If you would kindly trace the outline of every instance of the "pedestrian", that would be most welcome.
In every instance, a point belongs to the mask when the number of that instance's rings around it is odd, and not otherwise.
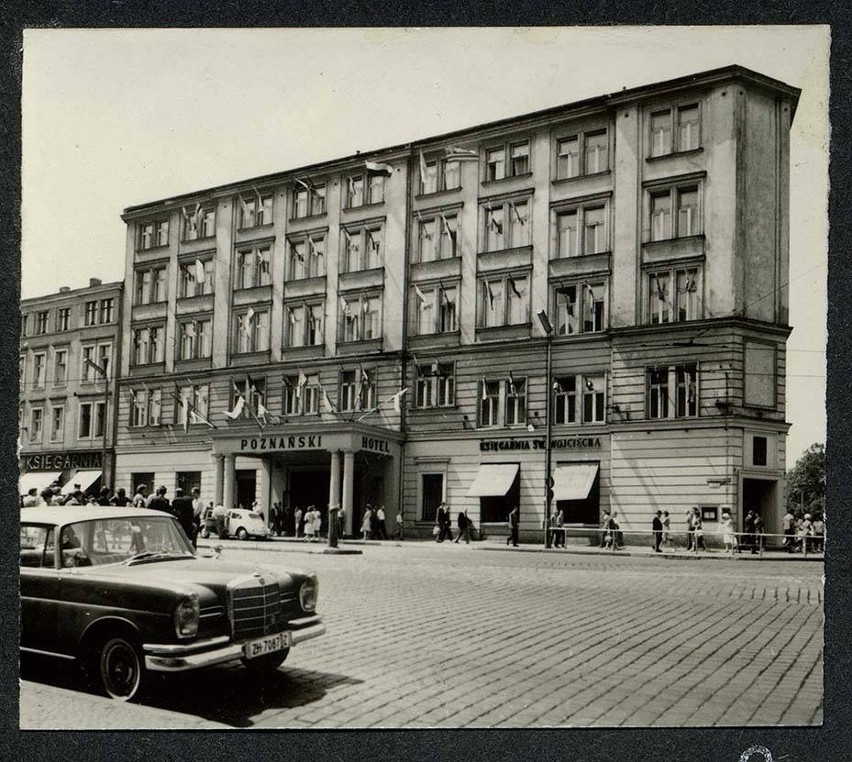
[[[132,501],[132,506],[138,508],[143,508],[147,507],[147,487],[144,485],[138,485]]]
[[[464,537],[466,544],[470,544],[470,521],[467,515],[466,509],[459,512],[457,518],[458,535],[454,541],[456,544]]]
[[[278,522],[279,513],[280,509],[278,502],[273,502],[270,508],[270,517],[269,524],[270,536],[274,536],[276,532],[276,526]]]
[[[745,516],[743,528],[744,529],[743,544],[744,548],[750,550],[751,554],[756,554],[755,539],[755,512],[750,509]]]
[[[304,527],[304,534],[306,542],[313,542],[315,529],[314,518],[314,510],[313,505],[309,505],[303,517]]]
[[[337,520],[338,522],[338,538],[342,540],[344,536],[345,524],[345,519],[346,513],[344,507],[340,504],[338,504]]]
[[[556,521],[557,529],[561,543],[561,546],[564,550],[566,547],[566,535],[564,518],[564,512],[562,508],[557,511],[557,517]]]
[[[191,491],[191,496],[193,511],[194,537],[196,538],[194,541],[194,545],[201,530],[205,509],[204,503],[200,496],[200,487],[193,487]]]
[[[401,508],[397,510],[396,519],[397,528],[396,539],[398,540],[404,540],[404,521],[402,509]]]
[[[215,521],[217,535],[220,539],[224,539],[228,533],[228,512],[224,505],[220,503],[215,506],[212,511],[212,516]]]
[[[111,504],[110,499],[110,491],[109,487],[105,486],[100,489],[100,491],[97,500],[98,505],[103,506],[108,506]]]
[[[813,546],[812,542],[809,538],[813,535],[812,517],[810,513],[805,513],[799,531],[800,540],[802,551],[805,555],[811,550]]]
[[[824,545],[825,525],[822,514],[815,514],[812,525],[813,539],[813,548],[814,552],[824,552]]]
[[[360,527],[360,531],[362,535],[362,540],[367,540],[370,536],[371,508],[368,503],[365,508]]]
[[[29,489],[27,493],[23,498],[22,503],[22,507],[35,507],[39,505],[40,501],[37,488],[34,487]]]
[[[661,518],[662,514],[661,510],[657,510],[652,520],[652,526],[653,548],[654,552],[658,553],[662,552],[660,547],[662,542],[663,524]]]
[[[795,517],[792,512],[788,509],[782,520],[782,524],[784,536],[784,541],[783,546],[787,553],[793,553],[795,550]]]
[[[453,541],[451,530],[452,519],[449,505],[443,502],[438,505],[437,514],[437,519],[438,533],[436,541],[440,543],[447,539]]]
[[[301,508],[297,506],[295,510],[294,517],[294,527],[295,537],[298,538],[302,536],[304,520],[303,512]]]
[[[695,550],[694,538],[695,540],[694,529],[694,517],[695,515],[691,507],[687,511],[685,522],[686,523],[687,545],[687,551]]]
[[[600,532],[599,533],[599,547],[603,548],[608,546],[606,534],[607,536],[610,519],[610,513],[608,509],[605,509],[602,516]]]
[[[63,499],[63,504],[74,505],[83,505],[86,503],[86,499],[79,483],[75,483],[73,486],[73,490]]]
[[[507,545],[511,543],[513,547],[519,547],[519,506],[515,504],[508,517],[508,522],[510,533],[507,541]]]
[[[693,518],[692,522],[694,538],[693,541],[693,550],[697,552],[698,549],[706,551],[707,549],[703,536],[703,526],[699,509],[697,506],[693,508]]]
[[[372,506],[370,510],[370,536],[372,540],[380,540],[380,525],[377,508],[376,506]]]
[[[178,487],[175,491],[175,496],[172,502],[171,509],[172,514],[176,517],[184,532],[188,540],[196,547],[196,527],[194,519],[194,509],[192,497],[184,496],[182,488]]]
[[[552,547],[556,548],[560,547],[561,537],[560,531],[557,527],[558,517],[558,512],[555,505],[551,512],[549,521],[552,541]]]
[[[671,531],[671,521],[669,512],[665,509],[662,513],[662,522],[663,526],[662,545],[668,545],[673,552],[676,548]]]
[[[118,488],[115,495],[114,494],[110,500],[110,504],[119,507],[125,507],[132,502],[128,497],[124,488]]]
[[[725,546],[725,553],[733,554],[736,547],[736,537],[732,517],[727,512],[723,512],[721,521],[722,529],[722,539]]]
[[[605,546],[617,551],[623,544],[623,537],[620,531],[620,527],[616,519],[618,513],[613,510],[607,516],[605,527]]]
[[[386,516],[383,504],[378,509],[377,513],[378,525],[378,532],[381,538],[387,541],[388,537],[386,523]]]
[[[762,555],[764,544],[764,524],[761,516],[757,513],[755,513],[754,520],[754,535],[756,551],[757,552]],[[755,553],[755,550],[751,551]]]
[[[149,501],[147,507],[152,510],[159,510],[164,512],[171,513],[171,508],[169,500],[166,497],[167,489],[164,485],[157,488],[154,496]]]

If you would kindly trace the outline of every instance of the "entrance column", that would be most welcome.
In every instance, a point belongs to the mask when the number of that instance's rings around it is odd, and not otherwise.
[[[224,456],[224,469],[223,506],[229,511],[234,508],[235,494],[236,471],[235,466],[235,454],[228,454]]]
[[[340,465],[340,451],[333,451],[331,454],[330,479],[329,500],[329,507],[340,504],[341,500]]]
[[[224,456],[218,454],[214,456],[215,460],[214,496],[214,505],[218,505],[222,504],[223,498],[224,460]]]
[[[342,506],[345,512],[345,531],[349,536],[353,535],[353,500],[354,478],[354,452],[348,451],[344,451],[343,483],[342,488]]]
[[[268,523],[270,517],[271,495],[272,461],[268,458],[262,458],[260,462],[261,464],[261,498],[258,503],[263,513],[265,521]]]

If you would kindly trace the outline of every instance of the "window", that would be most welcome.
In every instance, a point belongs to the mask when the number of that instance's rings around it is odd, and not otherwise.
[[[144,269],[137,269],[134,274],[134,304],[141,305],[152,303],[164,302],[167,298],[166,281],[167,267],[163,265]]]
[[[81,402],[79,408],[78,431],[78,437],[82,439],[103,437],[105,429],[105,403],[102,401],[94,402]]]
[[[247,310],[235,313],[233,317],[233,343],[236,353],[244,353],[268,351],[269,347],[269,313],[268,309],[255,310],[250,306]]]
[[[527,174],[531,172],[529,149],[529,140],[489,149],[486,153],[486,181],[500,180],[509,177],[515,177]]]
[[[319,410],[320,388],[319,376],[315,374],[307,374],[301,373],[297,376],[284,376],[284,383],[282,407],[285,415],[298,415],[317,414]]]
[[[272,214],[273,204],[273,194],[254,191],[246,194],[238,194],[239,210],[238,225],[240,229],[247,229],[271,224],[273,220]]]
[[[557,377],[554,381],[552,387],[554,397],[553,420],[555,424],[585,424],[606,422],[606,377],[602,375],[589,375],[577,374]]]
[[[607,230],[608,208],[605,204],[593,204],[556,211],[557,257],[564,258],[588,254],[595,254],[608,251],[609,247]]]
[[[42,335],[48,332],[48,325],[49,311],[40,311],[36,312],[35,331],[36,335]]]
[[[270,262],[271,252],[271,246],[267,244],[238,250],[236,254],[235,273],[235,289],[245,289],[271,285],[271,266]]]
[[[41,443],[43,438],[43,408],[37,407],[33,407],[31,410],[30,422],[29,439],[30,443]]]
[[[343,342],[366,340],[380,338],[382,329],[381,318],[381,295],[362,295],[357,297],[349,296],[340,296],[342,336]]]
[[[478,425],[482,428],[499,426],[500,417],[501,381],[490,381],[483,378],[480,382],[479,395],[480,399],[479,404],[479,418]]]
[[[185,360],[199,359],[210,357],[212,352],[212,319],[194,319],[179,323],[179,360]]]
[[[650,116],[650,157],[656,157],[700,148],[700,113],[698,104],[691,104],[672,108],[664,109],[652,112]]]
[[[53,386],[62,386],[66,384],[67,380],[67,365],[68,351],[65,349],[56,349],[54,352],[54,373]]]
[[[70,327],[70,308],[60,308],[57,310],[56,323],[56,332],[68,331]]]
[[[298,280],[316,277],[325,275],[325,235],[314,235],[300,240],[290,242],[289,275],[289,280]]]
[[[28,335],[28,331],[29,315],[24,313],[21,318],[21,336],[24,337]]]
[[[138,231],[137,250],[144,250],[168,245],[169,229],[169,223],[168,219],[164,219],[140,224],[137,229]]]
[[[697,364],[688,364],[675,366],[648,368],[647,373],[647,403],[648,417],[654,419],[696,417],[698,413]]]
[[[774,345],[751,341],[746,341],[744,349],[745,354],[744,363],[745,386],[744,399],[746,405],[774,408],[776,404],[777,368],[776,349]]]
[[[32,389],[41,389],[45,387],[46,365],[46,353],[37,353],[33,355],[33,374]]]
[[[383,229],[379,226],[372,226],[358,230],[342,228],[343,236],[343,255],[341,265],[341,272],[346,273],[378,268],[383,266]]]
[[[377,399],[376,370],[372,369],[368,370],[362,368],[356,371],[342,371],[340,377],[340,390],[339,409],[343,412],[370,410],[376,407]]]
[[[490,276],[480,280],[479,295],[479,327],[494,327],[508,325],[524,324],[529,322],[529,300],[528,277],[524,274]]]
[[[557,140],[557,158],[556,175],[557,179],[565,179],[607,171],[609,167],[608,146],[608,137],[606,129],[572,135]]]
[[[490,205],[485,209],[484,222],[485,226],[484,237],[486,246],[485,250],[490,252],[530,245],[529,200],[514,201],[510,200],[504,203]]]
[[[255,378],[248,376],[248,377],[234,381],[232,387],[232,403],[231,410],[234,410],[239,398],[243,398],[244,402],[240,417],[246,419],[254,420],[258,416],[265,415],[266,389],[265,378],[259,377]]]
[[[421,476],[421,494],[420,517],[421,521],[435,523],[437,516],[437,509],[439,504],[444,501],[444,473],[423,473]]]
[[[445,286],[441,283],[430,285],[414,285],[411,302],[414,310],[414,321],[415,331],[417,335],[454,332],[458,330],[457,313],[457,285]]]
[[[527,386],[526,379],[515,378],[510,371],[508,380],[506,383],[506,425],[510,426],[526,424],[526,413],[527,409],[526,398],[526,392]]]
[[[150,390],[146,388],[142,390],[130,390],[131,399],[130,422],[130,427],[160,426],[161,422],[161,398],[162,394],[160,389]]]
[[[555,288],[556,319],[556,335],[570,335],[603,331],[606,327],[606,282],[596,281],[560,285]]]
[[[103,380],[103,375],[91,364],[93,363],[97,365],[105,371],[107,378],[109,378],[112,346],[110,343],[100,343],[95,345],[83,346],[81,350],[81,374],[80,378],[83,383],[92,383]]]
[[[113,321],[114,309],[114,298],[107,298],[100,301],[100,323],[103,324],[111,323]]]
[[[84,326],[91,326],[97,324],[98,306],[98,301],[90,301],[85,303],[84,312]]]
[[[193,424],[203,424],[208,420],[209,412],[209,390],[207,384],[193,385],[178,386],[174,409],[174,423],[186,428]]]
[[[344,197],[344,208],[351,209],[370,204],[378,204],[384,200],[384,186],[385,174],[369,173],[365,175],[347,176],[346,193]]]
[[[213,237],[215,234],[215,209],[213,205],[204,205],[198,203],[193,211],[185,207],[182,208],[183,226],[183,241],[191,241]]]
[[[325,183],[314,185],[307,182],[297,180],[297,186],[294,190],[293,194],[294,212],[294,217],[298,219],[310,216],[320,215],[326,213],[326,187]]]
[[[439,212],[437,216],[418,215],[418,244],[416,254],[418,262],[428,262],[455,257],[459,255],[457,238],[458,220],[456,213],[446,214]]]
[[[160,363],[164,362],[164,326],[147,326],[133,329],[132,338],[131,360],[133,365],[143,365]]]
[[[414,405],[418,408],[453,407],[455,404],[455,389],[454,364],[435,361],[430,367],[416,366],[415,397]]]
[[[64,432],[64,406],[53,406],[51,410],[51,417],[50,440],[53,442],[60,442],[63,440]]]
[[[647,275],[647,287],[648,323],[657,324],[701,319],[700,283],[701,267],[686,267],[652,272]]]
[[[286,320],[285,335],[286,346],[294,348],[309,346],[317,346],[323,343],[324,306],[321,302],[312,304],[308,303],[292,303],[285,305],[285,316]]]
[[[210,294],[214,292],[214,262],[212,257],[208,257],[203,260],[199,258],[192,261],[182,262],[179,266],[179,298],[188,298]]]
[[[700,208],[699,185],[692,183],[670,185],[669,187],[651,190],[649,196],[648,241],[658,241],[700,235],[702,231]]]
[[[768,460],[767,461],[768,439],[764,436],[754,436],[752,440],[752,462],[754,466],[767,466]]]

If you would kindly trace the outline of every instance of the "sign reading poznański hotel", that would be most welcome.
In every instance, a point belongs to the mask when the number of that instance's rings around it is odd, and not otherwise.
[[[546,450],[546,439],[505,439],[503,440],[485,440],[480,442],[480,450],[488,452],[530,450]],[[551,439],[551,449],[588,449],[601,447],[600,437],[565,437]]]

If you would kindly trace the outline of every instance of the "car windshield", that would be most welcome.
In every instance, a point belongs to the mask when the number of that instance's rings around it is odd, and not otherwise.
[[[193,555],[192,548],[176,522],[167,516],[159,517],[145,517],[98,519],[87,520],[64,526],[59,533],[59,562],[63,567],[92,566],[120,563],[134,559],[150,560],[185,557]],[[54,567],[56,562],[55,533],[53,528],[21,525],[21,566],[33,566]]]

